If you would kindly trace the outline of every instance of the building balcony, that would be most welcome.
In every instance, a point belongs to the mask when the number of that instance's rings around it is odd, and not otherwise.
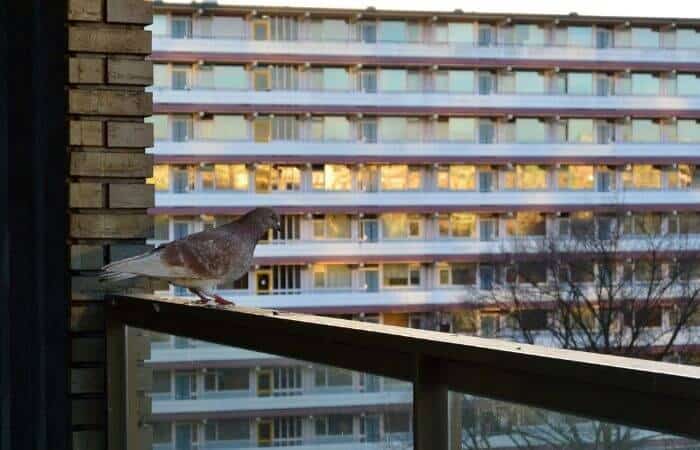
[[[203,398],[184,400],[161,400],[153,397],[152,406],[153,415],[162,419],[169,417],[174,419],[186,415],[188,419],[193,419],[199,414],[203,417],[214,418],[218,415],[224,415],[228,417],[248,417],[256,415],[268,415],[272,416],[294,414],[302,415],[363,411],[372,410],[372,408],[384,410],[403,406],[408,408],[412,400],[410,385],[406,389],[390,392],[311,393],[310,394],[273,397],[258,397],[248,392],[240,393],[233,393],[216,398]]]
[[[305,40],[287,41],[258,41],[246,39],[216,38],[203,38],[179,39],[163,36],[153,36],[153,52],[160,57],[165,53],[179,54],[184,53],[192,53],[202,56],[234,56],[241,59],[247,56],[278,55],[284,60],[295,61],[294,56],[301,56],[309,60],[313,60],[331,55],[338,57],[362,57],[364,62],[380,63],[385,57],[388,61],[406,59],[429,64],[449,61],[458,62],[465,60],[490,60],[494,62],[515,62],[525,60],[550,61],[555,64],[559,62],[585,62],[612,63],[623,61],[632,63],[645,62],[654,63],[693,64],[700,60],[700,51],[692,49],[635,48],[608,48],[604,49],[548,45],[544,46],[520,46],[504,44],[491,46],[479,46],[469,43],[424,43],[410,42],[402,43],[388,42],[366,43],[354,41],[309,41]]]
[[[513,143],[482,144],[467,142],[382,142],[376,143],[323,141],[274,141],[268,142],[195,140],[185,142],[157,141],[151,152],[158,162],[169,163],[228,162],[342,162],[353,163],[380,161],[415,163],[448,162],[452,161],[482,163],[497,162],[556,162],[567,163],[582,162],[603,163],[672,161],[676,163],[684,161],[698,161],[697,145],[669,143],[665,142],[649,144],[622,143],[600,144],[555,143],[549,142],[533,144]]]
[[[482,95],[454,93],[389,92],[371,93],[344,91],[263,91],[199,89],[195,88],[188,90],[166,89],[152,89],[156,112],[230,112],[265,111],[281,113],[309,112],[316,113],[352,113],[356,112],[390,114],[423,113],[470,113],[487,115],[502,111],[541,113],[550,112],[596,116],[595,110],[615,117],[630,114],[641,116],[657,116],[663,113],[695,118],[700,107],[700,97],[630,96],[589,96],[522,94],[512,95],[504,94]]]
[[[700,202],[700,191],[640,190],[627,190],[614,192],[574,191],[507,191],[482,193],[473,191],[451,192],[416,192],[384,192],[376,193],[354,192],[292,192],[261,194],[245,192],[201,192],[179,193],[161,192],[156,194],[156,203],[159,207],[154,209],[153,213],[175,213],[173,209],[187,207],[190,214],[205,213],[225,213],[228,207],[248,208],[265,206],[282,208],[286,213],[296,209],[312,212],[345,211],[379,211],[400,210],[408,212],[439,211],[447,209],[476,211],[519,210],[524,208],[544,210],[595,209],[599,207],[625,208],[631,205],[653,205],[662,208],[677,208],[692,207]]]

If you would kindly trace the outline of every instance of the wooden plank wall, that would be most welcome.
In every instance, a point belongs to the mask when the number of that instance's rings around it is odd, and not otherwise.
[[[152,5],[144,0],[69,0],[67,14],[69,83],[67,90],[69,141],[69,234],[68,239],[71,275],[71,362],[72,446],[73,450],[104,450],[106,446],[106,395],[104,294],[108,291],[147,292],[153,287],[141,280],[115,286],[101,286],[94,275],[106,263],[146,251],[145,239],[152,234],[152,223],[146,211],[155,204],[153,186],[144,182],[152,173],[153,158],[143,150],[153,145],[153,129],[142,119],[152,113],[152,97],[144,88],[152,83],[152,63],[146,59],[151,51],[151,34],[143,28],[152,22]]]

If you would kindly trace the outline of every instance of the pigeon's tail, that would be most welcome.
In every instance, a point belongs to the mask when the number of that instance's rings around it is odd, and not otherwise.
[[[99,282],[115,282],[129,279],[134,278],[140,275],[129,273],[104,271],[99,274]]]

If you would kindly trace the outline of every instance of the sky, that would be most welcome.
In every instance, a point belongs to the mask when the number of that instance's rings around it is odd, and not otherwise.
[[[460,8],[465,12],[494,12],[560,14],[575,12],[581,15],[674,17],[679,18],[700,18],[700,0],[433,0],[427,1],[405,0],[246,0],[218,0],[218,4],[248,5],[326,7],[351,8],[363,9],[370,6],[380,9],[449,11]],[[164,0],[173,3],[191,3],[192,0]],[[210,2],[213,0],[194,0],[198,2]]]

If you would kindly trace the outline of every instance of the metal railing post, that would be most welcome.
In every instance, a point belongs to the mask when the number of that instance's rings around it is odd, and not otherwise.
[[[415,374],[413,385],[413,413],[414,435],[414,450],[449,450],[450,430],[448,412],[448,390],[445,378],[442,373],[442,369],[439,359],[424,357],[419,355],[416,359]]]
[[[108,315],[106,325],[106,355],[107,397],[107,450],[126,450],[126,420],[127,416],[126,397],[126,325]]]

